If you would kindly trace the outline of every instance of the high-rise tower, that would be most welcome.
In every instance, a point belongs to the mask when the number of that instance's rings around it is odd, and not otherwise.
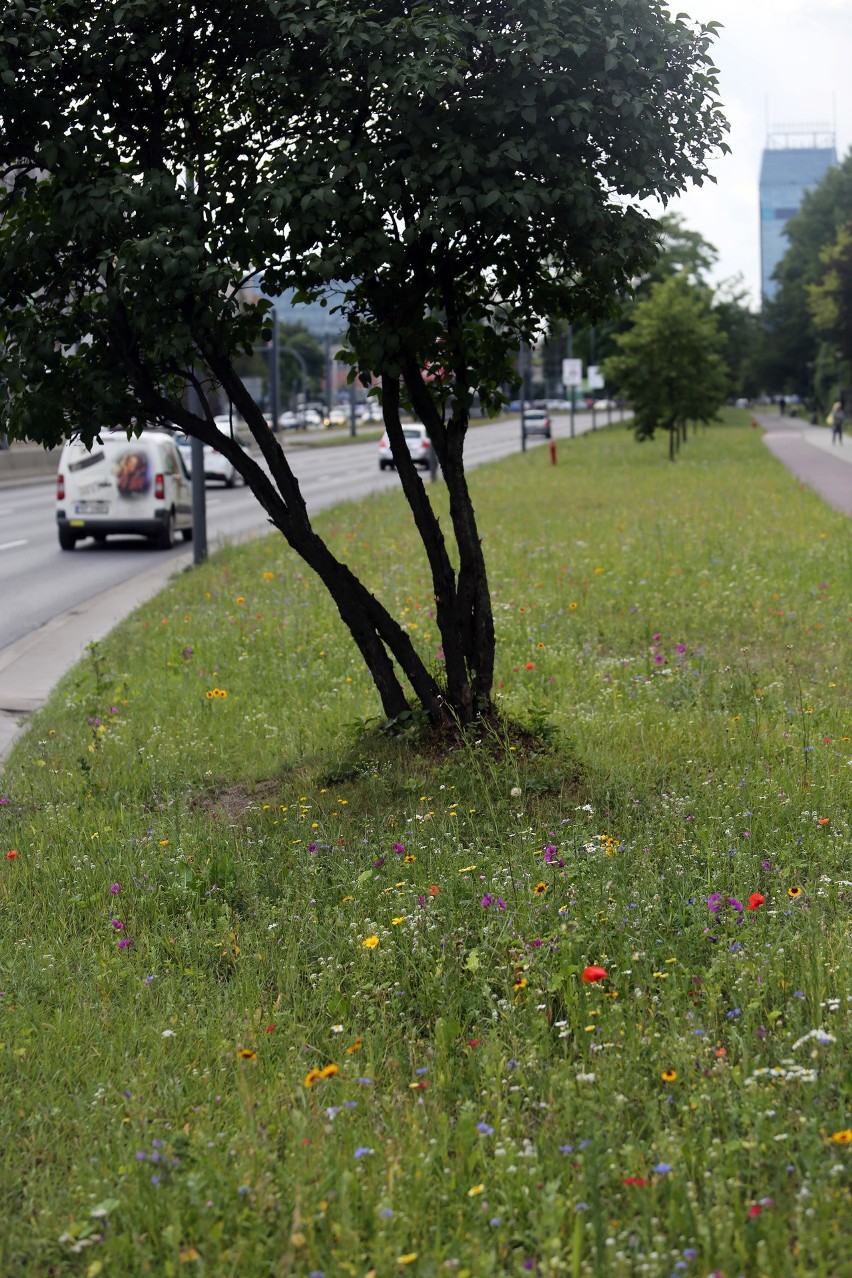
[[[760,196],[761,286],[762,297],[770,301],[778,287],[771,275],[788,247],[785,231],[785,223],[798,212],[804,193],[819,184],[828,169],[836,163],[835,135],[829,125],[778,125],[769,130],[762,158],[759,192]]]

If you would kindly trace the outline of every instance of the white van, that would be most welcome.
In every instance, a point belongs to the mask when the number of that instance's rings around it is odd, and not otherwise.
[[[186,542],[192,539],[192,505],[191,482],[171,433],[153,428],[129,439],[123,430],[103,430],[89,451],[79,440],[68,441],[62,451],[57,478],[57,520],[59,544],[63,550],[72,550],[77,541],[91,536],[100,543],[113,534],[133,534],[147,537],[163,549],[173,546],[177,530]]]

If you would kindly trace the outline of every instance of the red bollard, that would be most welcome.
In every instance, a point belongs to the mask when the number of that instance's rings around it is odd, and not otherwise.
[[[555,465],[557,460],[556,451],[556,441],[551,440],[549,445],[551,462]]]

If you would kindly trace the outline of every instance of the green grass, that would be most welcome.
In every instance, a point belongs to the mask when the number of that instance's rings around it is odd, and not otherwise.
[[[764,448],[743,413],[692,437],[674,467],[664,460],[665,441],[639,446],[618,426],[560,447],[557,467],[542,448],[470,475],[488,557],[498,631],[500,708],[535,736],[482,734],[440,751],[376,731],[377,697],[329,602],[277,537],[226,550],[139,610],[65,680],[8,762],[0,789],[0,860],[0,1057],[3,1078],[0,1273],[19,1275],[439,1275],[542,1274],[841,1278],[851,1272],[844,1230],[852,1147],[831,1137],[852,1129],[849,942],[852,601],[849,525],[794,482]],[[403,499],[396,492],[325,513],[321,529],[389,603],[437,668],[441,664],[427,580]],[[608,980],[583,982],[586,965],[603,966]]]

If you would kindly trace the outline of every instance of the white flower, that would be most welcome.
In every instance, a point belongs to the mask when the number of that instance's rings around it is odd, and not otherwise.
[[[167,1029],[162,1031],[162,1037],[166,1038],[175,1037],[175,1031],[171,1029]]]
[[[522,791],[520,787],[515,786],[510,789],[510,797],[515,798],[521,797]]]
[[[803,1036],[794,1043],[792,1050],[796,1050],[810,1040],[814,1039],[821,1044],[828,1044],[836,1042],[836,1038],[832,1035],[821,1028],[815,1028]]]
[[[593,1083],[596,1079],[596,1074],[592,1072],[590,1073],[578,1073],[575,1080],[579,1083]]]

